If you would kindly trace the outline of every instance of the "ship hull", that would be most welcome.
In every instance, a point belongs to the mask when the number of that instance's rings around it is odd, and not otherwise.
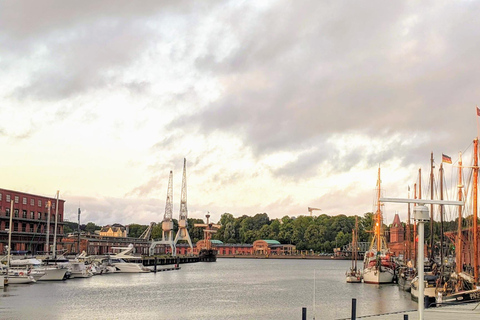
[[[217,251],[212,249],[202,249],[199,253],[199,261],[204,262],[216,262],[217,256]]]
[[[394,275],[394,270],[387,267],[382,267],[379,271],[376,267],[373,267],[369,268],[365,268],[363,272],[363,279],[364,283],[375,284],[382,284],[393,283]]]

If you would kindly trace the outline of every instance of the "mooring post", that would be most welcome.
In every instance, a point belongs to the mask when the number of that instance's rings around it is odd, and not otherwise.
[[[154,273],[158,272],[157,271],[157,257],[155,257],[154,260]]]
[[[352,298],[352,305],[351,316],[351,320],[356,320],[356,299],[354,298]]]
[[[307,309],[308,308],[304,307],[302,309],[302,320],[306,320],[307,318]]]

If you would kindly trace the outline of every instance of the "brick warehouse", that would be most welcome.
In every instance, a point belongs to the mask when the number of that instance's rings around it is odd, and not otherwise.
[[[13,226],[12,233],[12,251],[30,251],[35,254],[45,251],[47,224],[48,209],[47,204],[51,200],[50,221],[50,244],[53,245],[56,205],[56,198],[36,195],[5,189],[0,189],[0,253],[4,253],[8,244],[8,234],[10,215],[11,202],[13,199],[13,213],[12,222]],[[57,243],[64,235],[64,206],[65,200],[59,199],[58,204],[57,237]]]

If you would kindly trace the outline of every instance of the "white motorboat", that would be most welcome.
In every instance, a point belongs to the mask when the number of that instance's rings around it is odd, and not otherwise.
[[[24,269],[11,269],[3,268],[2,272],[4,276],[8,278],[8,284],[26,284],[35,283],[36,281],[33,276],[30,276],[28,270]]]
[[[147,272],[151,272],[151,270],[147,268],[141,263],[136,262],[139,258],[132,255],[134,248],[132,243],[127,247],[118,247],[112,249],[119,249],[123,251],[114,255],[110,256],[109,260],[109,264],[115,267],[118,272],[135,273]]]
[[[111,265],[115,267],[117,270],[117,272],[124,273],[136,273],[151,272],[151,270],[147,268],[140,263],[131,262],[127,262],[122,259],[119,258],[115,259],[111,259],[110,261]]]
[[[66,276],[68,269],[62,266],[47,265],[43,265],[41,261],[35,258],[31,258],[29,259],[25,259],[11,260],[10,262],[11,266],[16,267],[27,267],[30,271],[30,275],[40,281],[59,281],[64,280],[68,277]]]
[[[87,267],[84,262],[72,261],[71,260],[69,269],[70,269],[72,279],[73,278],[89,278],[93,276],[93,274]]]

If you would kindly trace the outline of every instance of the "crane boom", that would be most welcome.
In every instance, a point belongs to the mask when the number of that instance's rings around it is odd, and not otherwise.
[[[311,216],[312,216],[312,212],[316,210],[319,211],[321,211],[321,209],[319,208],[308,207],[308,211],[310,215]]]

